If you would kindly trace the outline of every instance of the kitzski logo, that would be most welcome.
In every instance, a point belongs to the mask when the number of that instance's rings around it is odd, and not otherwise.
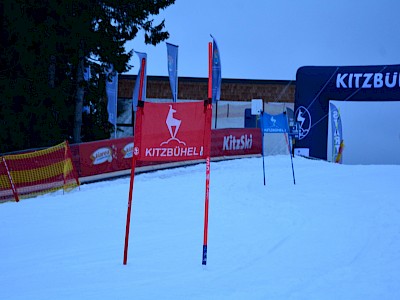
[[[176,141],[186,146],[186,143],[182,141],[177,138],[176,137],[177,134],[182,121],[178,119],[177,119],[172,115],[177,111],[171,107],[173,105],[169,105],[170,108],[165,122],[168,128],[171,138],[168,139],[168,140],[161,143],[160,146],[167,144],[172,141]]]
[[[223,143],[223,151],[228,150],[236,150],[251,149],[252,147],[252,134],[249,135],[245,134],[243,136],[237,137],[232,135],[226,136],[224,136]]]
[[[306,137],[308,134],[311,128],[311,116],[306,107],[300,106],[296,111],[295,115],[296,119],[299,124],[299,138],[300,140]]]

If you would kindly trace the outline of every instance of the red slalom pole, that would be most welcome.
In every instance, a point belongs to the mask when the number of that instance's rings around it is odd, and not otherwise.
[[[124,255],[123,264],[125,265],[127,264],[128,252],[129,234],[130,224],[131,210],[133,191],[134,179],[134,175],[136,163],[135,156],[133,156],[132,163],[131,174],[129,191],[128,206],[127,210],[126,231],[125,236]]]
[[[208,222],[209,200],[209,196],[210,174],[210,155],[208,155],[206,159],[206,179],[205,204],[204,227],[204,231],[203,248],[202,261],[202,265],[207,265],[207,253],[208,231]],[[208,44],[208,61],[209,71],[208,76],[209,74],[208,83],[208,102],[207,107],[211,109],[212,91],[212,44],[210,41]]]
[[[126,265],[127,263],[128,253],[129,235],[130,225],[131,209],[133,194],[134,176],[135,172],[136,162],[135,156],[133,153],[131,172],[128,203],[127,213],[126,228],[125,239],[123,264]],[[139,87],[138,102],[142,101],[143,95],[144,74],[144,70],[146,62],[147,61],[143,58],[141,62],[140,83]],[[134,143],[135,145],[138,143]]]
[[[206,184],[205,201],[205,205],[204,226],[204,231],[203,250],[202,261],[202,265],[206,265],[207,261],[207,251],[208,231],[208,220],[209,200],[209,195],[210,175],[210,156],[207,156],[206,161]]]

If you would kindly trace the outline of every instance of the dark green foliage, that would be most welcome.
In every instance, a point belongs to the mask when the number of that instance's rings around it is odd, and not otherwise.
[[[105,93],[105,78],[104,69],[111,63],[119,73],[129,71],[128,62],[133,53],[124,51],[125,42],[134,39],[140,30],[145,31],[145,42],[154,45],[168,38],[168,34],[164,29],[164,22],[155,25],[151,17],[175,2],[174,0],[105,0],[101,1],[97,0],[3,0],[0,4],[1,21],[0,36],[1,40],[0,57],[0,153],[31,148],[52,146],[67,139],[74,143],[74,127],[79,126],[76,122],[76,117],[82,113],[76,104],[83,94],[83,106],[90,106],[90,114],[83,113],[81,136],[78,140],[86,141],[109,138],[113,128],[108,122]],[[82,68],[78,68],[81,62],[85,66],[91,65],[92,76],[89,82],[83,80]]]

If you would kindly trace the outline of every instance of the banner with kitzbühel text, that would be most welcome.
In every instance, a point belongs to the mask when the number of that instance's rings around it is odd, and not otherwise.
[[[285,113],[283,113],[276,115],[271,115],[267,113],[263,113],[261,122],[264,134],[265,133],[288,133],[288,126],[287,117]]]
[[[178,47],[179,46],[168,43],[166,43],[167,47],[168,70],[170,84],[172,95],[173,102],[177,102],[178,94],[178,73],[177,75],[178,69]]]
[[[310,157],[318,158],[326,160],[328,151],[328,132],[330,124],[328,124],[329,102],[332,98],[336,101],[369,101],[373,102],[380,101],[399,101],[400,97],[400,65],[372,65],[350,66],[305,66],[298,69],[296,73],[295,116],[300,125],[299,137],[296,141],[296,148],[308,148]]]
[[[179,161],[201,159],[209,157],[210,153],[211,129],[211,106],[205,106],[203,101],[198,102],[180,103],[154,103],[146,102],[139,106],[137,112],[137,121],[135,129],[134,144],[134,156],[139,161]]]

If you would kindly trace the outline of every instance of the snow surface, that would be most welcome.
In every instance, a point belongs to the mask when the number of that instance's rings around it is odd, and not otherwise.
[[[363,299],[400,299],[400,206],[398,185],[400,181],[400,166],[380,166],[340,165],[297,157],[293,159],[297,185],[293,184],[290,157],[284,155],[265,157],[267,185],[263,185],[262,158],[249,158],[211,163],[208,257],[207,267],[201,265],[203,237],[205,174],[205,164],[143,174],[135,176],[128,264],[122,265],[129,178],[83,185],[78,189],[64,195],[60,192],[45,196],[0,205],[0,299],[8,299],[273,299]]]

